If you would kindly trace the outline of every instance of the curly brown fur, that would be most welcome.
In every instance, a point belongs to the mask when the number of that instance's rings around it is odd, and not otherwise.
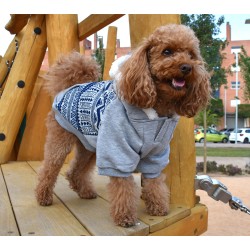
[[[51,205],[53,200],[53,189],[56,182],[57,177],[67,155],[71,150],[77,139],[74,135],[68,132],[61,127],[57,122],[54,117],[54,113],[55,112],[51,111],[48,116],[47,121],[47,128],[48,132],[45,145],[44,152],[44,157],[43,166],[40,171],[38,175],[38,184],[35,191],[37,200],[40,205]]]
[[[194,33],[191,29],[183,25],[177,25],[173,24],[160,27],[142,43],[139,47],[124,64],[121,70],[122,77],[119,83],[119,93],[122,98],[131,104],[141,108],[154,108],[160,116],[167,116],[176,113],[182,116],[192,117],[202,108],[206,106],[210,98],[210,86],[209,82],[210,76],[205,68],[205,64],[200,54],[199,46],[199,42]],[[185,86],[181,87],[174,87],[172,83],[173,79],[185,81]],[[187,65],[191,68],[190,72],[185,72],[181,69],[183,65]],[[168,54],[164,53],[167,49],[170,53]]]
[[[83,145],[78,141],[77,141],[75,149],[75,156],[73,160],[72,160],[70,164],[70,168],[68,171],[66,175],[71,187],[75,192],[77,192],[80,198],[90,199],[98,197],[97,196],[97,194],[93,186],[91,176],[92,178],[92,173],[94,169],[95,163],[95,154],[85,149]]]
[[[147,211],[150,215],[159,216],[167,215],[169,211],[169,207],[170,193],[165,181],[165,176],[166,175],[162,174],[157,178],[149,179],[143,179],[142,182],[143,186],[142,191],[142,198],[145,202],[146,207]]]
[[[111,215],[116,225],[119,225],[125,227],[129,227],[135,225],[137,221],[137,203],[139,199],[139,191],[137,186],[132,176],[126,178],[114,177],[110,177],[110,182],[108,186],[111,206]]]
[[[77,52],[73,52],[67,55],[61,55],[58,59],[55,64],[51,66],[47,73],[43,78],[45,79],[44,87],[48,92],[53,97],[62,90],[63,90],[78,83],[85,83],[93,81],[97,81],[100,75],[100,67],[93,58],[89,57],[85,57]]]
[[[160,27],[151,35],[133,52],[131,56],[123,65],[121,69],[121,76],[117,84],[118,96],[130,104],[140,108],[154,108],[159,116],[170,116],[176,113],[182,116],[192,117],[202,108],[206,106],[210,98],[210,92],[209,75],[205,68],[205,64],[200,54],[198,40],[191,29],[185,26],[172,24]],[[36,189],[36,195],[38,202],[42,205],[51,205],[53,197],[53,189],[58,175],[66,156],[76,143],[76,154],[67,175],[71,188],[82,198],[95,198],[96,194],[91,181],[91,176],[95,155],[84,148],[76,137],[59,126],[54,117],[54,113],[50,112],[47,122],[48,133],[46,141],[43,168],[39,175],[39,182]],[[52,96],[64,89],[78,83],[97,81],[99,74],[99,67],[93,59],[85,57],[76,52],[74,52],[66,56],[62,56],[49,70],[45,78],[45,87]],[[138,190],[132,176],[126,178],[110,177],[108,188],[110,194],[111,212],[114,222],[118,225],[126,227],[135,225],[137,220],[137,212]],[[169,191],[165,183],[164,174],[157,178],[143,180],[142,198],[144,199],[148,213],[152,215],[166,215],[169,210]]]

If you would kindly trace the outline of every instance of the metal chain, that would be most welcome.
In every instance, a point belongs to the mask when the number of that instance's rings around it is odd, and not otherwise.
[[[16,48],[15,53],[11,62],[8,60],[5,62],[7,67],[7,71],[6,74],[3,79],[1,83],[0,84],[0,89],[3,87],[4,83],[6,80],[9,74],[14,62],[16,56],[19,48],[18,44],[18,40],[15,40],[15,46]]]
[[[240,209],[240,211],[244,212],[250,215],[250,209],[245,206],[240,198],[232,196],[232,194],[228,191],[226,186],[222,183],[221,182],[206,175],[196,175],[195,178],[195,189],[198,190],[198,189],[206,191],[210,197],[212,197],[214,200],[219,201],[219,200],[225,203],[229,203],[229,205],[232,209],[236,210]]]

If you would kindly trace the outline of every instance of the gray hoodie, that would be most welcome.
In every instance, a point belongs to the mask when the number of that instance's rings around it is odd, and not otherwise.
[[[56,119],[61,126],[70,132],[76,135],[85,147],[91,151],[96,151],[98,171],[100,175],[114,176],[119,177],[128,177],[136,170],[142,173],[145,178],[154,178],[158,177],[169,161],[170,148],[169,144],[178,121],[180,117],[176,116],[170,118],[164,117],[149,119],[146,113],[141,109],[133,106],[119,99],[116,95],[112,81],[101,82],[76,85],[59,93],[55,98],[53,105]]]

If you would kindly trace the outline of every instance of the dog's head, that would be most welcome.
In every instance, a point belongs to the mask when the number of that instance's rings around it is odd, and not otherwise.
[[[201,107],[206,106],[210,97],[210,86],[209,81],[210,77],[206,69],[202,58],[200,54],[199,45],[199,41],[191,29],[183,25],[172,24],[160,27],[142,43],[132,54],[130,58],[126,61],[121,69],[121,78],[119,81],[119,94],[124,100],[131,104],[141,108],[155,108],[163,115],[173,112],[184,116],[191,117],[195,115]]]

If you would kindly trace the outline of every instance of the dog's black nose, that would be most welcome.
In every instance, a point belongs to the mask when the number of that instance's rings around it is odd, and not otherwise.
[[[191,72],[192,68],[192,66],[188,64],[182,64],[180,67],[181,72],[184,74],[189,74]]]

